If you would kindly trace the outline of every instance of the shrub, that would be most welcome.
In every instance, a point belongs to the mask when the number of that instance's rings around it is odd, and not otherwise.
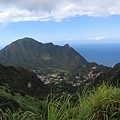
[[[75,95],[69,95],[65,94],[60,96],[51,94],[53,95],[48,96],[46,100],[42,102],[42,103],[40,106],[41,112],[36,114],[32,112],[29,111],[23,112],[20,110],[16,111],[12,113],[9,109],[4,112],[1,109],[1,113],[0,120],[119,120],[120,118],[120,88],[109,86],[104,84],[92,90],[91,91],[87,89],[82,92],[82,96],[79,92]]]

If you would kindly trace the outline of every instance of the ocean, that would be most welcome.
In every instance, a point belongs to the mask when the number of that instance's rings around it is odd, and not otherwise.
[[[71,48],[72,47],[81,55],[89,62],[96,62],[96,63],[101,65],[101,64],[105,66],[113,66],[118,63],[120,62],[120,42],[119,44],[115,44],[115,43],[113,44],[70,44]],[[0,51],[2,48],[3,47],[0,47]]]
[[[114,44],[110,43],[112,44],[104,44],[100,43],[102,44],[75,44],[69,45],[72,47],[81,55],[89,62],[95,62],[101,65],[101,64],[105,66],[113,66],[118,63],[120,62],[120,42],[119,44],[115,43],[117,44],[113,43]]]

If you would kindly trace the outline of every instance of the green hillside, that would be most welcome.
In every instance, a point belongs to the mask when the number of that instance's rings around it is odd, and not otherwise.
[[[20,39],[10,44],[0,51],[0,69],[0,119],[3,120],[119,120],[120,118],[120,63],[117,64],[112,68],[97,64],[93,62],[89,63],[79,54],[72,48],[68,45],[60,46],[54,45],[50,43],[43,44],[31,38],[23,38],[25,39]],[[50,74],[45,74],[47,72]],[[38,73],[37,75],[34,73]]]
[[[42,83],[40,79],[38,79],[38,77],[34,73],[27,70],[23,68],[19,67],[8,66],[4,66],[0,64],[0,111],[1,109],[4,111],[8,108],[12,111],[18,110],[19,108],[23,110],[24,111],[29,110],[33,112],[37,112],[37,111],[41,112],[41,111],[40,107],[44,107],[43,106],[44,101],[43,101],[50,92],[50,88]]]
[[[5,65],[11,65],[18,66],[30,69],[36,69],[38,70],[42,68],[46,70],[46,71],[50,69],[53,70],[68,70],[75,69],[82,65],[86,64],[87,62],[83,57],[67,44],[63,46],[54,45],[51,43],[49,43],[43,44],[31,38],[24,38],[16,41],[7,46],[3,49],[0,52],[0,62]]]
[[[0,64],[0,85],[7,87],[11,89],[16,92],[18,92],[24,95],[28,94],[36,96],[36,95],[38,96],[42,94],[43,94],[43,95],[47,93],[47,90],[45,86],[41,81],[41,80],[37,78],[37,77],[33,72],[29,72],[29,71],[19,67],[7,66],[9,67],[5,66],[4,66]]]
[[[102,84],[104,82],[110,84],[108,85],[112,85],[115,86],[120,87],[120,63],[119,63],[114,66],[114,67],[107,71],[103,73],[95,79],[92,85],[94,86]]]

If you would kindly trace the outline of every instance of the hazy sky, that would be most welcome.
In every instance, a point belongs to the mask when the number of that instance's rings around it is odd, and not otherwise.
[[[120,0],[0,0],[0,46],[4,46],[12,42],[17,39],[25,37],[31,37],[41,42],[52,42],[57,44],[68,43],[95,43],[95,42],[99,43],[104,42],[102,43],[111,42],[120,42]]]

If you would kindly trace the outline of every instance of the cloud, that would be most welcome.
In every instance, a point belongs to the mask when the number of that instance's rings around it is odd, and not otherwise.
[[[60,42],[67,42],[74,41],[74,39],[72,38],[65,38],[67,39],[63,39],[57,40]]]
[[[73,41],[73,38],[66,38],[68,39],[64,39],[67,41]]]
[[[113,15],[120,15],[120,0],[80,0],[40,0],[0,0],[0,22],[10,22],[29,21],[47,21],[51,20],[56,21],[60,21],[63,19],[76,16],[81,16],[83,15],[97,17],[103,17]]]
[[[87,40],[100,41],[107,38],[106,36],[99,36],[97,37],[91,37],[87,38]]]

